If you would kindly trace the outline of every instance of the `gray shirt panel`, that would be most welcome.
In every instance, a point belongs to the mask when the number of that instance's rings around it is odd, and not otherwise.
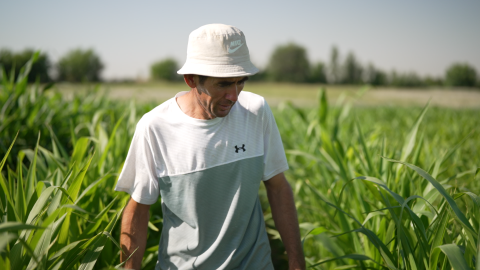
[[[157,269],[273,269],[271,258],[271,253],[261,207],[258,196],[258,191],[264,169],[263,156],[258,156],[237,161],[204,170],[181,175],[163,177],[159,179],[164,219]]]

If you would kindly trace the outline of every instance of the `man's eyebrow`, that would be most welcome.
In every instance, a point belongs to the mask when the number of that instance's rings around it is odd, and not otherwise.
[[[219,83],[217,84],[230,85],[234,83],[235,82],[229,81],[220,81],[216,83]]]
[[[235,82],[224,80],[226,81],[221,81],[217,82],[218,84],[229,85],[234,84]],[[238,82],[242,83],[248,80],[249,78],[250,77],[246,77],[241,80]]]

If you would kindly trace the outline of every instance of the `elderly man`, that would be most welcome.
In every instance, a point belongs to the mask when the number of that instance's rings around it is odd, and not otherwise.
[[[259,71],[251,62],[244,34],[236,27],[219,24],[201,26],[191,33],[189,38],[186,64],[177,72],[184,75],[184,80],[191,90],[179,93],[143,116],[138,125],[115,190],[127,192],[132,196],[123,213],[121,234],[122,261],[137,249],[123,267],[140,269],[146,243],[149,214],[149,206],[157,201],[160,194],[162,200],[163,226],[156,269],[273,269],[270,249],[258,193],[261,181],[265,185],[274,220],[287,251],[290,269],[304,269],[305,265],[292,191],[283,173],[288,168],[282,143],[274,118],[265,100],[256,94],[242,91],[249,76],[253,75]]]

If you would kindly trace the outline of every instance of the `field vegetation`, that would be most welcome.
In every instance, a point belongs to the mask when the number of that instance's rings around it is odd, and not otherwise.
[[[306,259],[311,269],[480,269],[480,184],[479,180],[480,112],[478,108],[442,108],[426,104],[422,107],[354,106],[354,101],[337,96],[334,102],[328,102],[326,91],[321,90],[316,97],[317,106],[310,108],[301,108],[284,101],[273,109],[281,133],[290,167],[287,175],[295,194]],[[2,72],[0,95],[0,269],[120,269],[119,221],[129,194],[112,191],[122,167],[138,118],[158,104],[114,99],[101,94],[97,87],[85,92],[74,92],[68,97],[46,85],[28,84],[28,75],[35,56],[22,70],[16,80]],[[142,269],[154,269],[162,223],[161,207],[159,202],[151,208],[148,243]],[[285,256],[268,207],[265,190],[261,189],[259,193],[272,246],[274,263],[278,269],[285,269]]]

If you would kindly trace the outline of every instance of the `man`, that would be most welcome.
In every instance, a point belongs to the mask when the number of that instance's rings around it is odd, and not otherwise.
[[[157,201],[160,193],[162,199],[163,226],[156,269],[273,269],[269,244],[258,194],[259,186],[263,179],[271,207],[274,221],[285,245],[289,260],[290,269],[304,269],[305,265],[292,191],[283,173],[288,168],[280,136],[270,109],[263,98],[252,93],[242,92],[247,78],[259,71],[251,62],[244,34],[238,28],[220,24],[202,26],[190,34],[185,65],[177,72],[184,75],[184,80],[191,90],[180,93],[143,116],[137,126],[124,167],[115,190],[128,192],[132,197],[124,210],[122,221],[121,244],[123,249],[122,262],[135,250],[136,251],[123,267],[140,269],[146,243],[149,214],[149,206]]]

